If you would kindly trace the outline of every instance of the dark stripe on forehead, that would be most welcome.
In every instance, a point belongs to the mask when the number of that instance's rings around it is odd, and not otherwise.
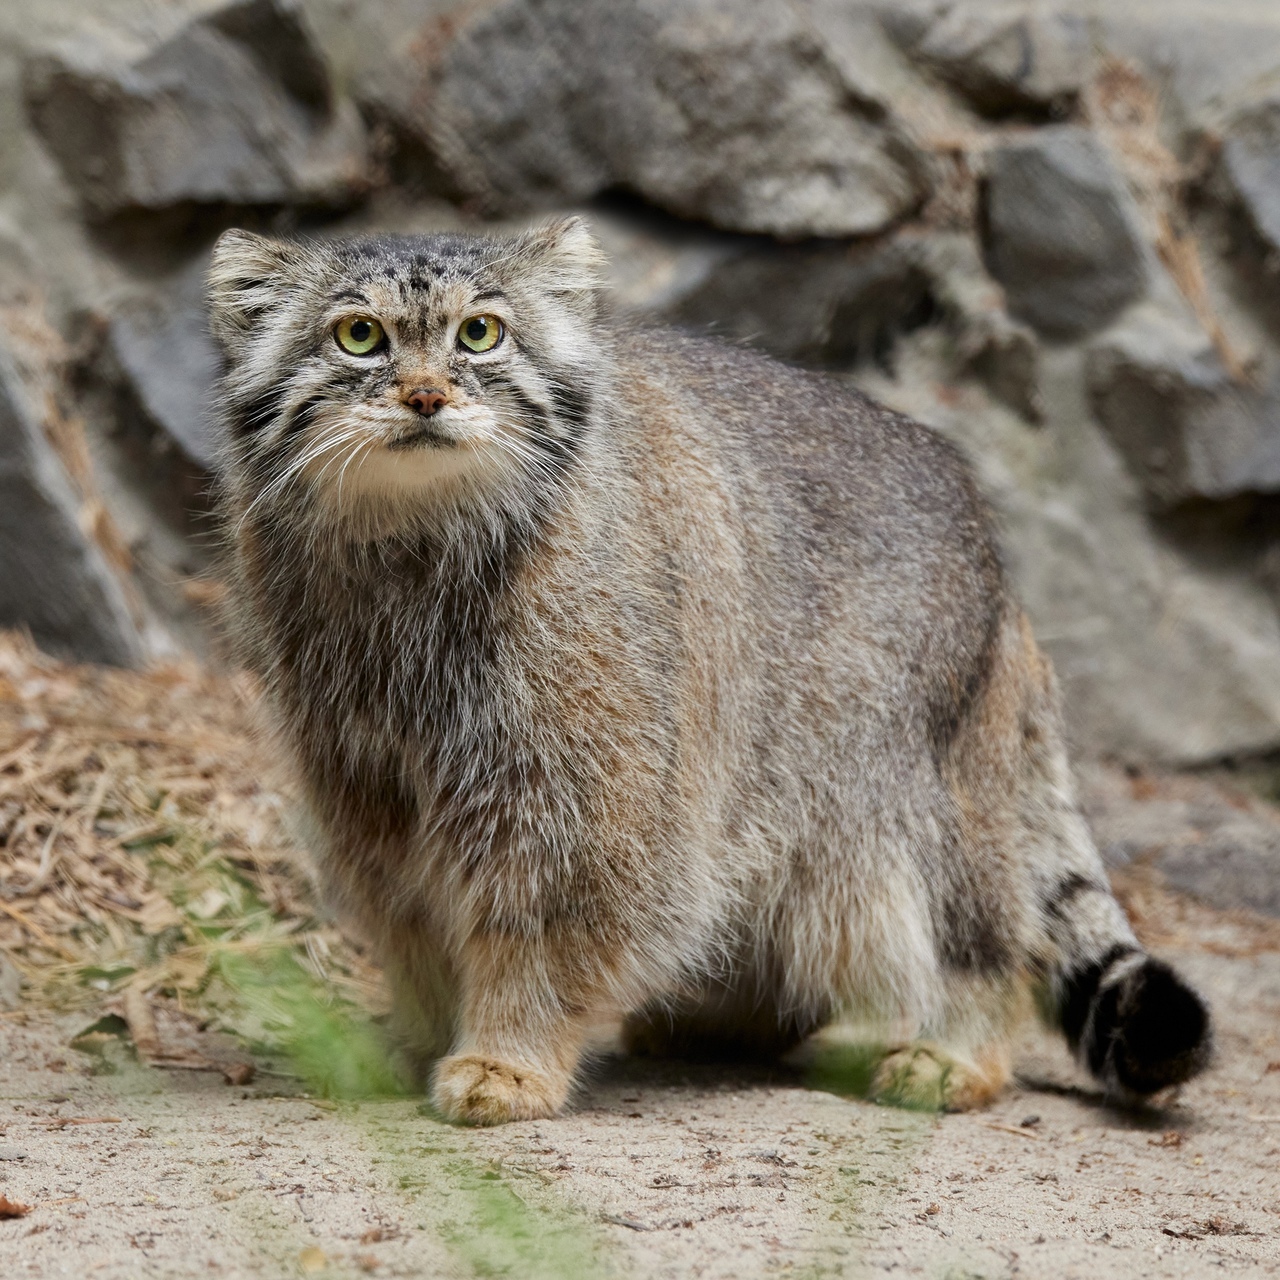
[[[333,302],[350,301],[366,306],[372,305],[366,295],[358,291],[346,289],[338,291],[330,295]]]
[[[401,282],[405,288],[420,291],[433,289],[444,273],[443,268],[440,264],[433,262],[419,262],[414,264],[414,268]]]

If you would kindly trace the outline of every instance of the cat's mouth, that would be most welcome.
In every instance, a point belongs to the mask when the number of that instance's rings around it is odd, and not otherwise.
[[[457,441],[441,432],[438,428],[424,422],[388,440],[386,447],[393,451],[403,451],[420,448],[429,448],[448,449],[457,447]]]

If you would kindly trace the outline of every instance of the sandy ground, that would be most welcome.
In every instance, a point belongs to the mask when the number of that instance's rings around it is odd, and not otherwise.
[[[1154,888],[1139,877],[1121,885],[1139,922],[1209,995],[1218,1017],[1218,1063],[1165,1110],[1132,1116],[1107,1109],[1053,1041],[1030,1031],[1019,1060],[1019,1082],[989,1112],[941,1117],[877,1107],[821,1091],[796,1072],[624,1061],[602,1065],[570,1116],[487,1131],[448,1128],[407,1100],[337,1104],[302,1097],[287,1077],[262,1074],[248,1087],[229,1086],[215,1073],[131,1068],[97,1076],[67,1041],[84,1022],[22,1012],[0,1019],[0,1195],[32,1207],[26,1216],[0,1221],[4,1276],[287,1276],[296,1275],[657,1277],[856,1276],[887,1272],[935,1277],[1175,1277],[1280,1275],[1280,925],[1260,917],[1215,912]]]

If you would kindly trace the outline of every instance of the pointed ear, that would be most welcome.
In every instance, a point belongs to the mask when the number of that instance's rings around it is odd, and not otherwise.
[[[270,310],[292,286],[299,282],[309,255],[303,247],[233,228],[223,233],[214,246],[207,276],[207,298],[209,306],[211,333],[225,352],[233,354],[241,341],[250,333],[261,316]]]
[[[572,216],[529,230],[518,238],[514,257],[533,273],[542,288],[555,294],[581,294],[604,288],[607,259],[583,218]]]

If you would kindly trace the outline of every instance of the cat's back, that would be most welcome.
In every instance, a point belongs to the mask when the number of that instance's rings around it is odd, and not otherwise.
[[[761,589],[790,596],[792,604],[826,603],[827,622],[834,606],[857,612],[861,629],[909,633],[926,649],[949,650],[958,661],[983,644],[1004,604],[1004,583],[990,515],[963,456],[938,433],[871,400],[842,379],[794,368],[748,349],[671,330],[653,329],[619,334],[619,360],[643,451],[651,437],[672,439],[714,466],[717,483],[730,492],[762,563]]]

